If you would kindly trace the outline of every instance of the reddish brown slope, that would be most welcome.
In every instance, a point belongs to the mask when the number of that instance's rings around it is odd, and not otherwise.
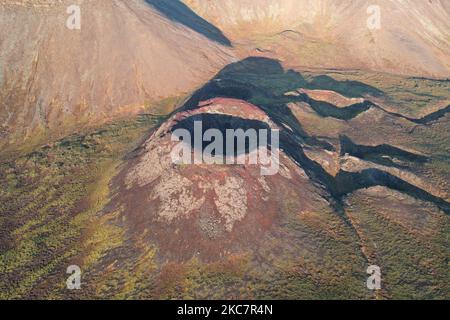
[[[420,1],[410,0],[382,0],[376,1],[360,0],[240,0],[218,1],[184,0],[197,13],[220,28],[232,39],[242,44],[244,48],[282,58],[291,66],[298,65],[313,67],[365,69],[411,75],[438,77],[450,77],[450,8],[447,0]],[[367,22],[373,11],[367,10],[374,4],[378,5],[380,10],[380,29],[369,30]]]
[[[138,111],[146,102],[186,92],[199,85],[223,65],[231,60],[229,48],[211,38],[207,32],[208,23],[196,28],[163,13],[144,0],[120,1],[51,1],[33,0],[12,2],[1,0],[0,5],[0,129],[3,139],[32,133],[37,128],[53,130],[63,127],[72,127],[76,124],[107,119],[122,114]],[[81,9],[81,30],[70,30],[66,27],[67,7],[77,2]],[[179,10],[190,10],[186,7]]]

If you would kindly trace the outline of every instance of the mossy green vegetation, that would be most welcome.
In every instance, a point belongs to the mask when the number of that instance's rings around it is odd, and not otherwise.
[[[331,71],[324,72],[324,76],[315,76],[311,73],[309,77],[313,76],[313,83],[317,85],[324,85],[334,90],[350,97],[357,97],[369,95],[373,96],[377,96],[376,91],[372,90],[364,90],[362,86],[344,88],[342,84],[333,85],[337,80],[337,83],[349,83],[349,81],[362,83],[378,90],[378,96],[381,96],[385,102],[397,112],[410,117],[420,117],[432,112],[438,107],[442,107],[450,104],[450,80],[440,80],[408,77],[383,73],[355,71]]]
[[[362,192],[357,192],[348,199],[351,204],[348,213],[361,236],[363,246],[372,263],[381,267],[382,275],[382,284],[381,297],[392,299],[449,299],[450,274],[448,266],[448,261],[450,244],[448,239],[450,222],[448,216],[441,214],[429,214],[429,216],[421,216],[421,220],[426,218],[425,223],[435,225],[430,231],[425,228],[411,228],[405,223],[399,223],[398,219],[392,219],[392,212],[376,199],[369,197]],[[418,224],[414,216],[408,213],[406,219],[410,219],[409,223]]]
[[[145,241],[145,237],[131,240],[122,227],[120,208],[107,214],[103,212],[114,192],[110,187],[112,178],[116,175],[124,157],[144,140],[149,130],[163,120],[164,116],[142,115],[131,119],[118,121],[71,135],[62,139],[36,147],[43,140],[40,134],[26,144],[0,155],[0,299],[34,298],[60,299],[65,298],[152,299],[296,299],[449,298],[448,241],[450,223],[447,216],[440,214],[431,217],[439,227],[432,233],[423,235],[389,218],[389,210],[360,192],[348,197],[344,215],[336,212],[330,206],[318,204],[315,210],[301,211],[301,200],[292,189],[280,186],[278,191],[290,199],[280,206],[281,221],[253,247],[238,254],[231,254],[216,262],[201,261],[195,257],[184,262],[160,261],[156,244]],[[349,97],[375,96],[394,107],[395,111],[415,117],[449,99],[449,82],[352,71],[305,71],[299,72],[281,70],[261,74],[236,70],[219,76],[255,89],[249,101],[263,108],[277,119],[301,133],[303,123],[294,121],[285,105],[288,100],[283,94],[299,88],[333,90]],[[422,169],[444,190],[448,190],[450,133],[447,120],[428,126],[418,127],[411,131],[407,145],[431,157]],[[322,136],[331,131],[337,135],[345,125],[345,121],[335,122],[310,112],[307,119],[315,126],[314,135]],[[383,289],[379,295],[366,288],[366,269],[369,264],[378,264],[382,267]],[[71,292],[65,289],[66,268],[74,263],[83,269],[83,290]],[[157,114],[169,112],[182,101],[182,96],[162,101],[150,109]]]
[[[6,154],[0,166],[0,227],[1,231],[0,272],[0,298],[12,299],[26,297],[58,297],[58,292],[66,278],[65,269],[77,258],[82,257],[81,261],[76,261],[87,268],[99,260],[105,250],[119,245],[122,240],[120,232],[97,214],[109,200],[109,181],[114,175],[123,155],[136,146],[142,136],[159,121],[159,117],[142,115],[134,119],[113,123],[83,135],[76,134],[36,149],[32,152],[25,153],[21,150],[21,155],[12,160]]]

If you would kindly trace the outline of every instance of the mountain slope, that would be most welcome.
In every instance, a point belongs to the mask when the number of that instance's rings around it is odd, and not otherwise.
[[[436,77],[450,77],[450,7],[447,1],[380,0],[376,2],[380,9],[380,29],[371,30],[366,24],[372,13],[369,8],[374,2],[366,0],[347,1],[325,0],[264,0],[260,1],[246,0],[210,1],[194,0],[183,1],[200,15],[223,30],[227,36],[241,43],[248,49],[272,54],[276,57],[282,57],[292,65],[299,65],[313,67],[366,69],[403,74]]]
[[[75,1],[30,1],[0,1],[0,131],[2,138],[21,137],[37,128],[55,130],[61,127],[65,128],[89,121],[105,120],[123,114],[140,110],[144,103],[187,92],[199,85],[223,65],[231,60],[228,45],[224,40],[217,41],[208,35],[209,24],[199,17],[189,25],[163,13],[161,6],[153,6],[151,1],[136,0],[130,1],[78,1],[81,11],[81,30],[71,30],[66,27],[67,9]],[[184,6],[178,14],[181,15],[190,10]]]
[[[167,118],[142,115],[137,119],[117,122],[67,137],[0,164],[0,271],[0,298],[85,299],[362,299],[381,298],[404,299],[448,299],[448,236],[450,204],[450,176],[448,150],[450,143],[450,115],[422,105],[424,100],[433,107],[449,94],[450,82],[419,79],[382,74],[353,72],[303,73],[283,69],[279,62],[264,58],[249,58],[227,66],[191,96],[179,111]],[[279,174],[262,177],[259,165],[175,165],[170,156],[172,128],[192,130],[192,122],[201,119],[207,128],[281,128]],[[368,265],[378,265],[382,270],[382,290],[375,294],[366,287]],[[76,264],[82,269],[82,290],[66,290],[67,266]],[[408,110],[409,117],[402,115],[404,108]]]

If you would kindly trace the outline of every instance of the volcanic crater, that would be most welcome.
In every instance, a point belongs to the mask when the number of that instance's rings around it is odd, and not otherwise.
[[[176,142],[172,141],[172,131],[178,128],[192,128],[193,121],[203,120],[204,129],[212,128],[243,129],[269,129],[277,127],[262,110],[248,102],[229,98],[218,98],[201,102],[198,109],[176,113],[152,134],[135,157],[127,162],[114,182],[117,192],[113,199],[114,207],[121,209],[128,232],[132,238],[145,234],[149,241],[157,241],[161,256],[175,261],[188,260],[195,255],[207,261],[215,260],[230,252],[239,253],[256,244],[273,225],[280,223],[280,203],[283,199],[283,195],[277,192],[279,184],[289,185],[295,190],[299,190],[296,196],[300,198],[308,187],[313,195],[317,189],[309,180],[303,171],[286,155],[281,153],[279,160],[279,172],[271,176],[261,176],[261,164],[212,164],[178,165],[173,163],[170,153]],[[246,150],[244,154],[258,151],[259,147],[255,150]],[[306,209],[309,205],[305,203],[301,205]]]
[[[121,220],[131,240],[151,242],[159,248],[158,255],[163,261],[187,261],[195,257],[208,261],[215,261],[231,253],[238,254],[257,247],[267,237],[283,238],[283,224],[288,211],[305,212],[314,211],[318,203],[342,217],[346,223],[351,223],[346,216],[345,197],[357,190],[380,186],[405,193],[416,199],[429,202],[449,214],[448,194],[426,182],[423,178],[408,169],[427,160],[426,156],[388,145],[365,146],[353,143],[350,138],[342,135],[336,139],[312,136],[305,132],[299,119],[283,105],[307,103],[311,106],[318,101],[307,96],[308,92],[300,87],[299,94],[274,93],[228,78],[233,72],[265,67],[282,75],[285,71],[278,71],[276,62],[260,58],[251,58],[228,67],[231,73],[224,71],[191,96],[181,108],[160,125],[124,165],[113,183],[115,192],[110,208],[121,211]],[[194,122],[201,122],[203,130],[216,129],[223,133],[228,129],[276,129],[280,131],[279,153],[279,173],[263,177],[260,164],[174,164],[170,153],[178,142],[172,139],[172,134],[178,129],[185,129],[194,136]],[[351,99],[330,91],[325,95],[334,98],[329,101],[321,101],[320,105],[329,106],[334,111],[326,116],[339,121],[348,121],[363,116],[368,110],[367,105],[375,105],[372,101],[361,99]],[[250,102],[262,94],[267,98],[258,105]],[[258,144],[256,150],[240,150],[244,157],[262,147]],[[347,117],[348,111],[353,105],[358,114]],[[203,150],[207,144],[202,144],[202,150],[191,149],[193,154]],[[275,104],[269,101],[283,101]]]

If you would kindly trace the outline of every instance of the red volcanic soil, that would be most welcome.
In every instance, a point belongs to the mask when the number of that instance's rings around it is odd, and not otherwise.
[[[206,81],[232,60],[233,53],[227,46],[204,35],[206,30],[188,24],[178,23],[164,12],[161,7],[154,7],[144,0],[132,1],[80,1],[81,30],[71,30],[66,27],[67,7],[74,4],[71,0],[54,1],[40,0],[0,0],[0,102],[0,128],[6,132],[6,136],[23,136],[38,128],[52,132],[75,127],[80,123],[95,123],[140,112],[151,102],[188,93]],[[181,15],[190,13],[189,8],[171,13]],[[190,16],[195,19],[195,13]]]
[[[316,201],[322,191],[314,185],[300,168],[281,152],[279,161],[280,169],[276,175],[262,177],[260,165],[241,165],[176,165],[171,162],[170,151],[173,144],[170,134],[172,127],[181,120],[200,114],[212,114],[220,117],[225,115],[239,117],[244,121],[249,119],[263,121],[271,127],[276,128],[264,112],[256,106],[241,100],[222,98],[216,98],[201,102],[198,109],[178,113],[164,123],[141,147],[137,155],[126,163],[120,173],[113,181],[115,193],[110,208],[119,209],[129,238],[136,242],[143,241],[155,244],[160,258],[164,260],[185,261],[196,256],[205,261],[214,261],[230,253],[239,253],[251,248],[256,248],[260,240],[277,228],[283,219],[283,207],[290,203],[291,209],[300,211],[313,209]],[[284,189],[293,190],[287,194],[279,191]]]

